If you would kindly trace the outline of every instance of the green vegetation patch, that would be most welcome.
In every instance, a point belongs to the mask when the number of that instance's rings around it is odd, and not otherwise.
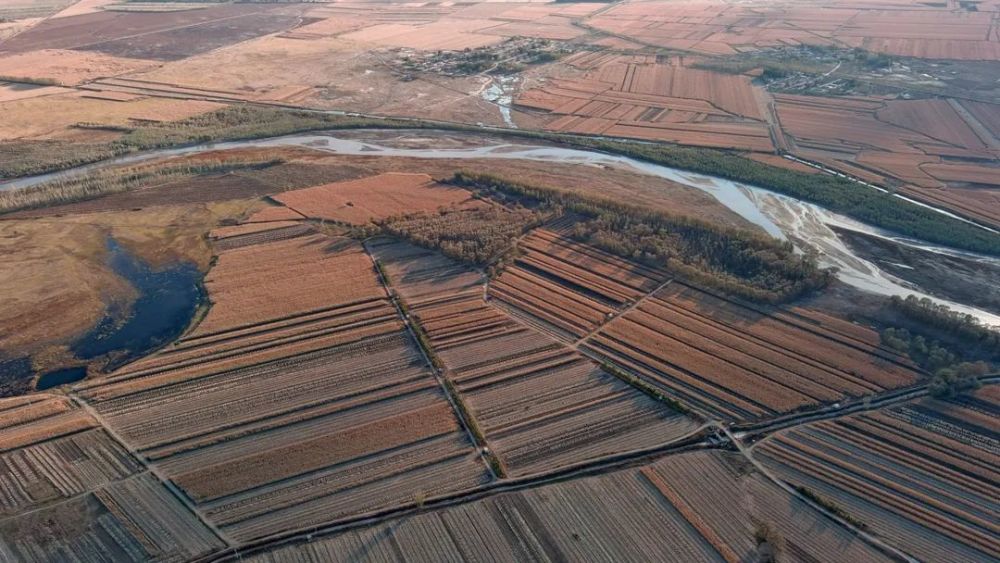
[[[887,308],[895,314],[897,326],[887,327],[881,331],[881,340],[884,345],[907,355],[921,367],[933,375],[929,385],[929,392],[936,397],[951,397],[980,388],[979,378],[993,372],[1000,363],[1000,331],[984,326],[974,317],[955,312],[926,298],[920,299],[910,294],[906,299],[895,296],[888,300]]]

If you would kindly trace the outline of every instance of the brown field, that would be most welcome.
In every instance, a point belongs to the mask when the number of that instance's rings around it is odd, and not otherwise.
[[[29,98],[69,93],[69,89],[55,86],[40,86],[23,84],[7,83],[0,83],[0,103],[14,101]]]
[[[173,56],[162,56],[178,48],[190,50],[192,54],[293,26],[298,19],[291,15],[297,12],[294,8],[250,6],[221,5],[205,9],[165,13],[114,12],[104,11],[74,16],[49,19],[0,45],[0,53],[20,53],[45,49],[68,49],[104,52],[117,56],[130,56],[130,46],[143,56],[132,57],[171,60]],[[283,24],[276,28],[260,27],[261,23],[269,19]],[[143,36],[145,43],[130,43],[130,37]],[[189,36],[177,35],[174,30],[194,34]],[[205,30],[205,34],[196,34],[196,30]],[[162,53],[157,53],[156,48],[165,49]]]
[[[221,105],[214,102],[194,100],[175,100],[159,98],[138,99],[127,102],[89,98],[79,93],[69,93],[0,103],[0,111],[5,115],[0,125],[0,140],[33,138],[38,139],[57,138],[77,124],[86,122],[112,126],[126,126],[134,124],[134,120],[165,122],[178,120],[220,109]]]
[[[256,323],[282,316],[298,314],[332,304],[383,296],[384,292],[377,282],[370,260],[358,243],[348,240],[336,240],[318,234],[236,249],[223,253],[204,280],[213,306],[197,328],[195,334],[204,334]]]
[[[274,196],[274,199],[306,217],[360,225],[397,215],[425,211],[434,211],[440,208],[456,206],[467,207],[479,205],[466,190],[435,183],[431,177],[425,174],[388,173],[359,180],[340,182],[287,192]]]
[[[416,560],[483,561],[502,553],[517,561],[590,560],[597,554],[615,561],[660,561],[675,562],[708,561],[731,562],[758,560],[754,523],[767,523],[784,541],[784,554],[795,554],[792,560],[822,560],[891,561],[883,555],[756,473],[747,471],[746,465],[733,453],[699,452],[666,457],[646,466],[514,492],[390,520],[379,524],[267,550],[244,558],[255,563],[276,563],[282,561],[353,561],[361,550],[372,560],[398,562]]]
[[[511,475],[525,475],[615,453],[652,446],[675,439],[696,429],[694,422],[649,399],[603,371],[596,364],[540,332],[518,322],[485,300],[476,275],[437,255],[402,243],[384,241],[371,247],[426,334],[448,377],[468,404],[492,450],[500,456]]]
[[[588,26],[647,45],[717,55],[784,45],[831,45],[840,44],[899,55],[941,59],[1000,60],[1000,48],[995,38],[991,38],[991,13],[987,8],[976,11],[952,10],[949,3],[839,1],[816,6],[790,1],[768,2],[758,1],[735,4],[718,1],[678,4],[665,1],[624,3],[586,20]]]
[[[0,56],[0,76],[40,79],[51,79],[62,85],[73,86],[101,77],[110,76],[150,69],[155,65],[145,60],[123,58],[97,53],[67,50],[39,50]]]
[[[878,334],[841,320],[806,310],[764,312],[673,282],[634,309],[605,326],[586,343],[591,350],[639,374],[706,413],[736,420],[752,420],[833,402],[849,396],[862,396],[917,383],[922,377],[906,359],[880,348]]]
[[[548,111],[559,117],[549,122],[545,127],[555,131],[616,136],[665,141],[704,146],[733,147],[749,151],[772,152],[773,148],[749,78],[688,68],[679,57],[662,63],[654,57],[636,55],[611,57],[600,53],[583,53],[573,55],[561,62],[587,71],[580,79],[552,79],[541,87],[523,92],[515,101],[521,107]]]
[[[105,422],[190,495],[208,519],[233,538],[242,541],[412,501],[415,497],[471,488],[484,481],[487,473],[445,399],[376,279],[373,264],[357,242],[312,234],[281,240],[255,240],[221,253],[206,282],[213,306],[198,327],[171,346],[99,380],[77,386],[81,394],[100,413]],[[288,228],[277,227],[253,235],[278,233]]]
[[[140,561],[155,558],[191,558],[218,549],[222,543],[123,447],[89,415],[64,397],[38,394],[29,401],[18,399],[0,401],[0,425],[3,429],[0,448],[0,551],[15,560],[59,560],[66,551],[97,551],[121,561]]]
[[[778,433],[755,446],[756,454],[785,481],[807,488],[834,502],[854,518],[866,524],[871,531],[918,559],[977,561],[995,559],[1000,555],[995,509],[998,496],[998,456],[994,447],[996,422],[1000,412],[996,398],[984,390],[972,396],[951,401],[925,400],[870,413],[817,423]]]
[[[547,229],[537,229],[519,243],[520,253],[513,267],[506,269],[500,277],[490,283],[489,294],[520,314],[543,326],[556,337],[572,341],[588,335],[620,309],[653,290],[668,277],[664,273],[614,256],[592,247],[576,243]]]
[[[44,357],[55,355],[54,360],[62,357],[61,349],[95,325],[108,307],[114,304],[127,305],[135,297],[133,288],[113,272],[106,262],[106,239],[109,234],[140,258],[156,267],[185,259],[206,270],[213,255],[203,236],[223,219],[241,216],[252,203],[238,202],[152,208],[111,213],[81,214],[50,218],[42,222],[25,219],[0,221],[0,283],[4,288],[6,303],[0,312],[0,356],[39,355],[36,368],[46,368]]]

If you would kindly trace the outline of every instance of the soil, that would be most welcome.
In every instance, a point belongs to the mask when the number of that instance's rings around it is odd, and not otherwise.
[[[898,278],[917,285],[931,295],[983,308],[994,313],[1000,313],[1000,268],[970,259],[954,257],[901,245],[881,238],[842,229],[835,229],[842,240],[856,253],[877,264],[879,268]]]

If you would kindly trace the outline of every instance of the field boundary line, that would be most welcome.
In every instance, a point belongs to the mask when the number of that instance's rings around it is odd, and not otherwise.
[[[70,391],[68,395],[70,399],[94,418],[105,431],[152,475],[157,479],[164,488],[176,498],[210,531],[225,545],[230,548],[238,544],[206,517],[190,498],[154,465],[119,435],[89,403],[84,400],[74,391]]]
[[[602,474],[639,465],[670,455],[675,455],[691,451],[721,449],[706,436],[706,431],[713,427],[709,424],[703,424],[687,434],[669,442],[592,459],[565,466],[552,471],[499,480],[467,490],[428,499],[421,505],[409,504],[348,518],[341,521],[279,534],[259,539],[193,560],[196,563],[239,561],[243,556],[301,541],[309,542],[316,538],[374,525],[397,518],[430,512],[435,510],[468,503],[499,495]]]
[[[907,563],[919,563],[917,560],[900,549],[868,533],[804,495],[793,487],[775,476],[771,471],[754,458],[750,449],[734,436],[725,425],[717,425],[718,429],[726,435],[742,457],[752,464],[758,472],[778,487],[836,523],[849,530],[863,541],[889,556]]]
[[[373,268],[388,298],[395,309],[398,316],[402,321],[410,337],[441,389],[450,406],[463,428],[474,449],[482,461],[494,482],[498,481],[500,478],[483,449],[479,447],[478,440],[470,424],[466,419],[462,408],[458,404],[459,398],[453,397],[449,387],[454,385],[447,381],[446,377],[430,358],[422,344],[412,325],[414,321],[404,311],[399,302],[401,298],[396,295],[389,280],[383,274],[381,264],[370,249],[366,240],[361,243],[372,264]],[[484,447],[493,452],[489,447],[484,433],[483,437]],[[454,392],[458,393],[457,386]],[[473,416],[470,411],[469,416]]]
[[[573,344],[573,348],[577,349],[579,345],[584,343],[613,321],[633,310],[653,295],[669,285],[674,281],[674,278],[669,278],[655,288],[640,297],[605,320],[605,321],[585,335],[577,339]]]

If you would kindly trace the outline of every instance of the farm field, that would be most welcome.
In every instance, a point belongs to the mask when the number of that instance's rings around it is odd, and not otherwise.
[[[393,216],[426,211],[435,211],[442,207],[472,208],[480,205],[467,190],[439,184],[426,174],[387,173],[372,177],[295,190],[276,195],[274,199],[303,216],[357,225],[361,225]]]
[[[515,100],[518,106],[546,111],[557,117],[547,123],[545,128],[556,131],[637,138],[711,147],[728,147],[757,152],[773,152],[773,147],[749,78],[744,76],[722,74],[690,68],[679,58],[660,63],[661,57],[633,55],[617,56],[596,52],[584,52],[569,56],[560,63],[586,71],[580,79],[553,79],[540,88],[524,92]]]
[[[590,246],[574,242],[569,238],[547,229],[537,229],[519,242],[520,253],[513,267],[507,268],[501,276],[490,283],[488,293],[517,315],[525,316],[533,323],[540,323],[550,334],[571,342],[589,335],[619,310],[652,291],[668,278],[665,272],[622,259]]]
[[[819,312],[801,309],[769,311],[748,307],[692,287],[675,280],[636,307],[610,322],[585,342],[586,348],[635,372],[650,383],[676,396],[707,416],[731,420],[753,420],[809,408],[851,397],[860,397],[918,383],[924,377],[907,359],[879,346],[878,333]]]
[[[481,561],[502,554],[518,561],[594,560],[595,554],[617,561],[754,561],[759,555],[754,528],[763,524],[783,539],[782,553],[794,560],[834,560],[889,561],[887,558],[748,468],[738,455],[719,452],[697,452],[667,457],[642,467],[515,492],[494,495],[481,500],[394,519],[378,526],[362,527],[306,543],[302,541],[244,558],[255,562],[302,561],[397,561],[430,560]]]
[[[257,230],[220,238],[216,245],[239,238],[239,244],[224,246],[205,283],[213,305],[198,326],[169,348],[77,389],[112,428],[189,496],[208,520],[238,542],[292,529],[296,529],[445,492],[474,487],[486,479],[486,469],[472,449],[454,414],[376,279],[373,264],[357,242],[302,232],[288,238],[284,222],[271,223],[269,230]]]
[[[7,560],[56,560],[83,550],[99,552],[121,561],[163,561],[196,557],[222,547],[221,541],[184,506],[123,447],[88,414],[68,399],[57,395],[35,395],[30,400],[8,399],[0,401],[0,427],[3,431],[0,448],[0,556]]]
[[[434,254],[403,243],[384,242],[371,248],[428,338],[430,346],[443,365],[444,373],[467,402],[492,449],[501,457],[511,475],[525,475],[610,454],[650,447],[670,441],[696,430],[696,423],[657,403],[604,372],[595,363],[540,332],[518,322],[483,299],[483,290],[479,276]]]
[[[985,388],[971,396],[952,400],[924,400],[874,412],[808,425],[779,433],[753,446],[755,455],[785,481],[828,499],[880,537],[920,560],[984,561],[1000,557],[1000,544],[997,540],[996,503],[998,488],[996,428],[1000,410],[996,388]]]
[[[778,563],[1000,561],[1000,371],[1000,0],[534,0],[249,2],[114,0],[0,0],[0,562],[571,561]]]

